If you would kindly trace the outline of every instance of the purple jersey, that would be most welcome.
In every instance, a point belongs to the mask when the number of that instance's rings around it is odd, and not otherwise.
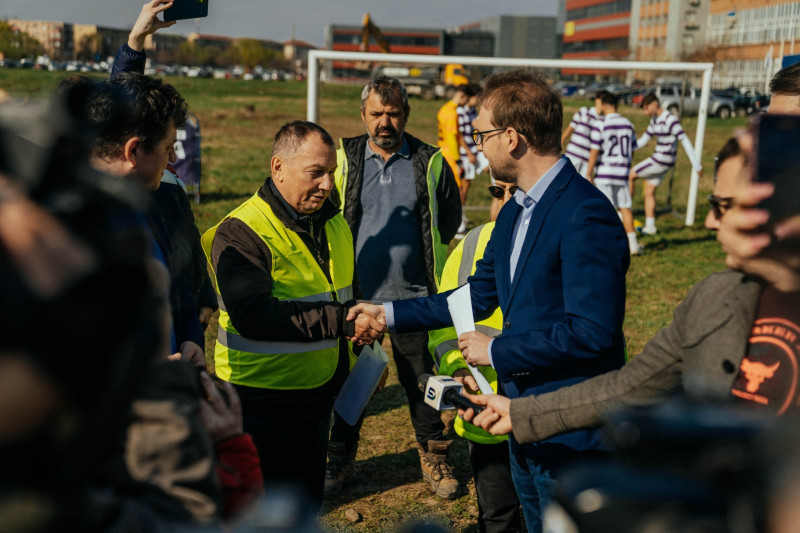
[[[614,179],[627,181],[631,166],[633,152],[636,148],[636,135],[632,124],[629,120],[617,113],[613,113],[605,116],[603,121],[595,124],[591,133],[591,148],[599,150],[595,179]]]
[[[686,137],[685,133],[677,117],[668,111],[664,111],[660,116],[652,118],[645,133],[640,140],[642,145],[648,142],[651,137],[655,137],[657,143],[652,158],[656,162],[666,166],[674,166],[677,154],[677,143]]]
[[[591,131],[595,122],[602,121],[602,117],[598,116],[594,107],[581,107],[574,115],[569,125],[573,130],[570,140],[566,149],[566,154],[583,162],[587,162],[589,158],[591,147]]]

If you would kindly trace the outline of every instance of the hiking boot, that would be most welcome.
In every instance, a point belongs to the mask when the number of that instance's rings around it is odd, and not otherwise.
[[[446,462],[448,450],[453,441],[450,440],[446,441],[429,441],[427,445],[428,451],[426,452],[422,446],[417,444],[418,450],[420,455],[422,472],[424,479],[428,481],[436,495],[442,498],[450,500],[458,497],[461,493],[461,488],[458,482],[453,475],[450,465]]]
[[[346,481],[352,476],[354,469],[354,463],[358,447],[358,442],[348,451],[348,447],[345,443],[337,442],[329,442],[328,447],[328,458],[326,469],[324,487],[324,496],[327,498],[338,495],[341,491]]]

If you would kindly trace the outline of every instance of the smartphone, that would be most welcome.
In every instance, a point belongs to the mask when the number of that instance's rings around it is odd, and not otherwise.
[[[199,18],[208,16],[208,4],[209,0],[174,0],[173,6],[164,11],[164,21],[171,21],[187,19]]]
[[[756,160],[754,166],[753,182],[772,182],[775,188],[774,194],[759,205],[770,212],[770,226],[793,215],[800,214],[800,115],[765,114],[760,116],[755,124],[755,144],[754,149]]]

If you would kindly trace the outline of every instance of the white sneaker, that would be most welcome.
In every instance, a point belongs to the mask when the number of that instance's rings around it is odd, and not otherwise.
[[[657,231],[656,227],[652,227],[644,226],[641,231],[643,234],[650,235],[654,235],[658,232]]]

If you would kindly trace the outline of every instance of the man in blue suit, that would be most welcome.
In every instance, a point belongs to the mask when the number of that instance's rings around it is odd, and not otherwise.
[[[499,304],[504,316],[503,335],[492,339],[478,332],[463,333],[458,344],[468,363],[494,366],[506,395],[512,398],[539,394],[576,383],[624,365],[625,351],[622,329],[625,304],[625,275],[630,262],[628,241],[618,216],[607,198],[577,172],[569,160],[561,155],[562,104],[559,97],[538,74],[519,70],[494,75],[486,81],[480,113],[476,121],[475,142],[488,158],[493,178],[520,186],[513,199],[501,211],[486,251],[469,281],[475,319],[487,318]],[[510,438],[512,474],[521,500],[529,531],[540,531],[543,506],[553,499],[555,478],[565,461],[602,452],[605,448],[598,430],[579,430],[525,446]],[[385,321],[389,329],[401,332],[442,328],[452,324],[446,301],[449,292],[381,305],[362,304],[351,309],[351,318],[364,311]]]

